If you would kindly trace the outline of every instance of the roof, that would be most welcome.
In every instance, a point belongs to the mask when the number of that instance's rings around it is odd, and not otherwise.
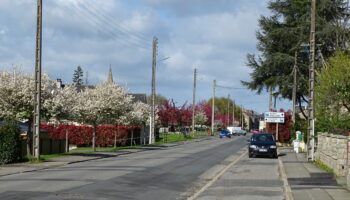
[[[130,94],[133,98],[133,103],[140,102],[147,104],[147,96],[146,94],[138,93],[129,93],[129,96]]]

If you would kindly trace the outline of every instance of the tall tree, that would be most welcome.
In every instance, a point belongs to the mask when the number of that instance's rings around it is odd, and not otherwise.
[[[336,56],[331,58],[328,66],[320,72],[318,81],[316,85],[315,91],[316,105],[316,115],[318,120],[316,122],[321,131],[330,131],[333,133],[346,130],[345,133],[350,129],[350,56],[344,53],[340,52]]]
[[[34,76],[25,73],[19,69],[13,69],[13,72],[4,71],[0,72],[0,118],[15,119],[15,120],[26,121],[28,128],[27,136],[31,136],[31,126],[33,121],[34,99]],[[41,113],[44,119],[48,119],[50,116],[48,111],[51,106],[52,92],[55,88],[55,83],[51,80],[47,74],[42,74],[41,83],[41,97],[42,102]],[[27,154],[29,155],[31,151],[30,144],[31,146],[31,137],[27,137]]]
[[[256,34],[258,41],[257,47],[260,52],[258,56],[251,54],[247,54],[247,64],[253,71],[250,75],[252,80],[247,82],[243,81],[241,82],[250,89],[260,93],[265,89],[268,90],[271,88],[276,91],[283,98],[292,99],[292,74],[295,52],[298,52],[298,69],[299,67],[297,98],[299,105],[303,102],[307,102],[309,70],[308,72],[309,58],[309,51],[308,46],[310,34],[310,0],[271,0],[268,4],[268,8],[272,14],[271,16],[262,16],[259,20],[259,25],[260,29]],[[332,55],[335,49],[345,49],[349,42],[349,28],[348,23],[349,19],[348,10],[348,0],[319,0],[317,6],[316,29],[316,37],[317,51],[321,60],[321,53],[325,59]],[[318,62],[315,69],[319,70],[322,65]]]
[[[67,85],[63,88],[57,88],[57,89],[53,91],[53,97],[51,102],[51,106],[49,107],[49,111],[51,118],[50,120],[56,123],[65,123],[65,130],[66,148],[66,152],[70,151],[69,150],[69,141],[68,128],[68,124],[75,119],[73,109],[76,103],[77,91],[75,86],[69,85]]]
[[[74,69],[73,80],[73,84],[78,85],[78,86],[83,85],[83,78],[84,74],[82,69],[79,65],[75,71]]]
[[[85,124],[93,126],[93,134],[92,147],[95,152],[96,133],[97,125],[102,124],[108,124],[117,123],[120,119],[123,114],[131,111],[131,105],[132,97],[126,93],[126,91],[121,87],[112,82],[112,83],[107,82],[102,84],[98,85],[93,89],[87,88],[82,92],[78,93],[77,98],[77,102],[73,110],[74,111],[78,121]]]

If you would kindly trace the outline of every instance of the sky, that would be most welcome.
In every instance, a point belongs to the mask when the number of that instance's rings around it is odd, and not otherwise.
[[[258,95],[253,91],[249,91],[241,85],[241,80],[246,81],[250,80],[251,69],[246,66],[246,57],[248,53],[259,54],[256,48],[257,41],[255,35],[258,30],[258,19],[262,16],[270,16],[266,0],[123,0],[43,0],[43,24],[42,71],[49,74],[52,79],[60,79],[67,84],[71,84],[74,71],[80,65],[89,84],[97,84],[106,80],[110,66],[112,68],[114,81],[127,88],[130,93],[145,93],[149,95],[151,91],[152,49],[152,40],[155,35],[158,39],[157,63],[156,76],[156,93],[173,100],[180,105],[184,103],[192,103],[193,79],[193,71],[196,67],[198,71],[196,97],[196,101],[207,100],[212,97],[212,81],[217,80],[218,86],[216,92],[217,97],[226,97],[230,95],[238,105],[260,112],[268,111],[268,96],[267,92]],[[9,69],[15,66],[29,73],[34,73],[36,25],[36,0],[0,0],[0,70]],[[277,100],[277,108],[289,109],[292,105],[288,100]],[[166,60],[160,61],[166,57],[171,57]]]

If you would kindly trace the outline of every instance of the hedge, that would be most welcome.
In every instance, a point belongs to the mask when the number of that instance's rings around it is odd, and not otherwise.
[[[91,126],[79,125],[81,126],[75,125],[67,125],[61,124],[55,127],[53,124],[42,124],[41,128],[48,131],[52,139],[65,139],[66,135],[66,126],[68,126],[69,144],[75,144],[79,146],[84,145],[90,145],[92,142],[93,129]],[[135,126],[135,127],[118,126],[110,125],[101,125],[97,127],[96,140],[96,145],[101,146],[106,146],[114,144],[115,133],[117,133],[117,145],[126,145],[131,134],[131,130],[134,130],[134,138],[139,137],[140,133],[140,128]]]
[[[17,122],[9,120],[5,124],[5,125],[0,127],[0,164],[4,164],[13,162],[19,159],[21,154],[20,149],[20,129],[17,123]]]

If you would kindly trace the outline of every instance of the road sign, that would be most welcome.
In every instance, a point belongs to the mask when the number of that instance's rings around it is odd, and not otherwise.
[[[284,118],[285,116],[284,117],[284,112],[265,112],[264,115],[265,118]]]
[[[265,122],[270,123],[284,123],[284,116],[283,118],[279,118],[275,117],[276,118],[265,118]]]

